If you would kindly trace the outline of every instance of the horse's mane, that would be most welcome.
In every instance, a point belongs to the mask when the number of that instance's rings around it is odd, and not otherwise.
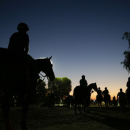
[[[88,86],[96,84],[97,83],[92,83],[88,85]]]
[[[46,57],[41,57],[34,60],[38,61],[39,59],[39,61],[42,60],[48,60],[50,58]],[[53,65],[52,61],[50,59],[51,64]]]
[[[47,59],[49,58],[46,57],[41,57],[39,58],[34,59],[36,60]]]

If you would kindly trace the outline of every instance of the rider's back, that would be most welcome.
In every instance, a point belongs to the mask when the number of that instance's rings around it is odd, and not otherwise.
[[[80,86],[87,87],[87,81],[85,79],[81,79],[80,82]]]
[[[25,46],[27,46],[24,44],[28,42],[29,44],[29,39],[28,34],[24,33],[17,32],[13,34],[10,38],[9,45],[8,44],[8,49],[19,52],[23,53],[24,51]]]
[[[118,93],[119,99],[120,102],[124,102],[125,100],[125,93],[124,92],[120,92]]]
[[[109,91],[108,93],[108,90],[104,90],[103,93],[104,95],[108,95]]]
[[[99,90],[97,91],[98,95],[101,95],[102,94],[101,90]]]

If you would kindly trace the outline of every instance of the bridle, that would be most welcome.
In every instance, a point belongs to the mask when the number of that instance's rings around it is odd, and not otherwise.
[[[46,79],[45,78],[46,76],[48,80],[48,76],[46,75],[41,74],[43,73],[39,73],[40,75],[43,79],[42,80]]]

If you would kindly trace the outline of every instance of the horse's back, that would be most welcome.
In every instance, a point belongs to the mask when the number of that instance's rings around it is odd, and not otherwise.
[[[80,86],[76,86],[74,89],[74,96],[77,97],[82,97],[84,94],[84,89]]]

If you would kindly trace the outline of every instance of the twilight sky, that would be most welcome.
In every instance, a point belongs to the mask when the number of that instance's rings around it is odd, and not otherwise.
[[[78,85],[82,75],[85,75],[87,80],[88,84],[96,82],[98,87],[100,87],[103,91],[105,87],[107,87],[112,97],[118,93],[120,88],[122,88],[124,92],[126,89],[126,83],[129,76],[130,76],[120,63],[124,58],[123,52],[128,49],[128,40],[122,40],[123,33],[130,30],[130,0],[37,0],[18,0],[0,0],[0,47],[8,48],[8,45],[10,36],[15,32],[17,32],[17,27],[18,23],[23,22],[27,23],[29,27],[30,31],[28,32],[30,40],[30,50],[29,54],[34,58],[45,57],[50,57],[52,54],[52,61],[54,65],[54,71],[56,77],[67,77],[71,79],[72,83],[72,89]],[[96,96],[96,91],[91,95],[94,100]]]

